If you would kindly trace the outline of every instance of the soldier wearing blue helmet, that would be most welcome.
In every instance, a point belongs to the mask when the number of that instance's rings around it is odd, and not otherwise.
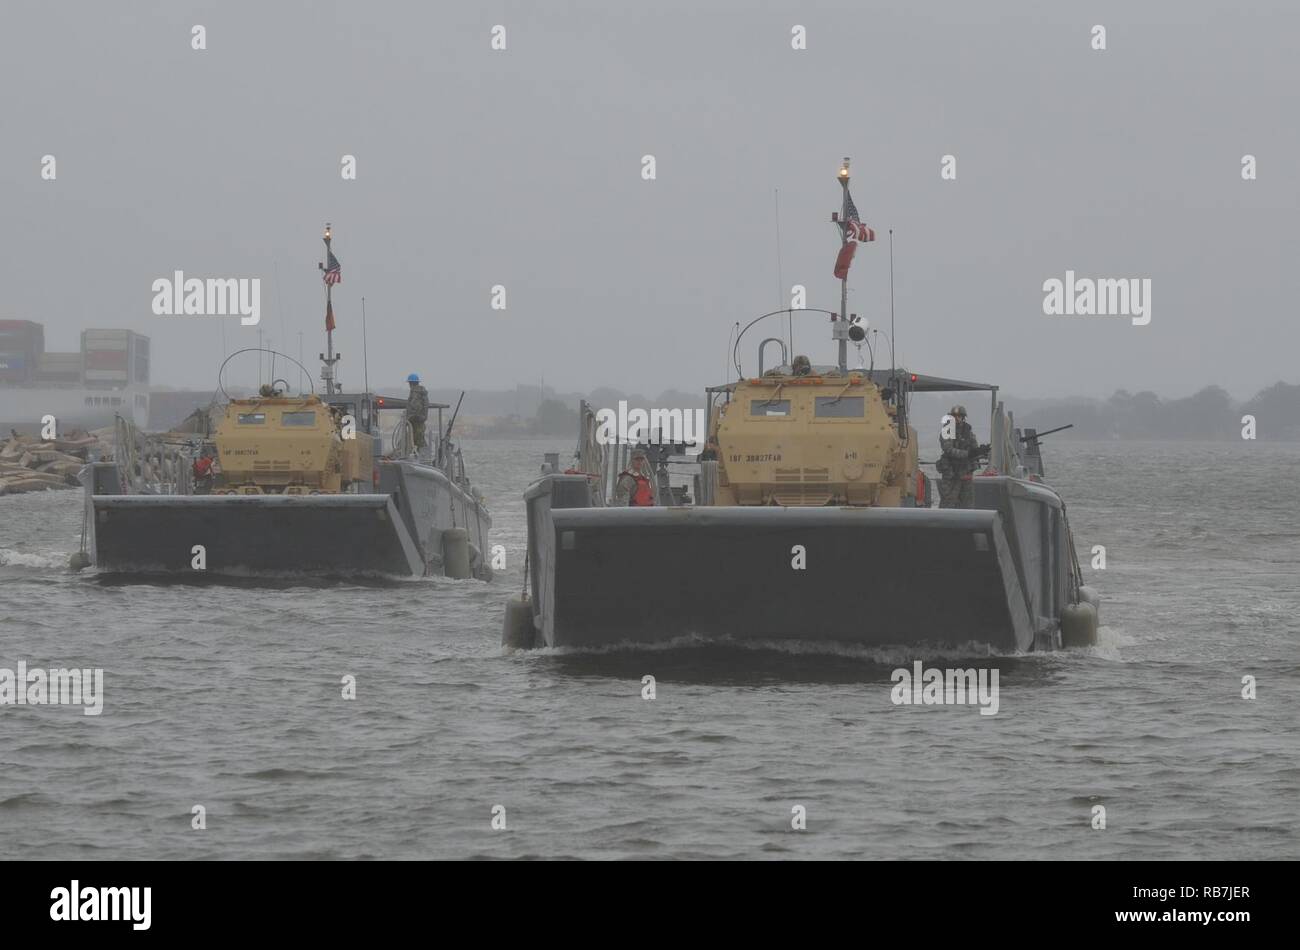
[[[412,373],[406,378],[411,387],[407,399],[406,417],[411,426],[416,450],[424,448],[426,444],[425,437],[425,430],[428,413],[428,390],[420,384],[420,378],[417,373]]]

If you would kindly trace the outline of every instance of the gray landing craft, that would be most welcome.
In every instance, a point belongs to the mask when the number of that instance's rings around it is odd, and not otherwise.
[[[85,526],[83,548],[74,563],[95,565],[101,573],[198,576],[424,576],[430,574],[489,579],[490,512],[466,475],[462,454],[450,436],[456,414],[443,428],[443,404],[430,404],[438,422],[426,445],[417,447],[405,414],[395,425],[387,452],[379,423],[381,410],[406,410],[406,401],[369,392],[343,392],[335,379],[332,328],[328,329],[328,356],[322,353],[324,393],[288,394],[288,383],[278,379],[250,399],[228,399],[222,407],[194,414],[192,431],[145,437],[119,419],[116,459],[87,466],[85,473]]]
[[[503,639],[506,646],[587,647],[625,643],[658,643],[692,635],[710,639],[831,641],[867,645],[981,645],[1003,652],[1052,649],[1095,642],[1099,596],[1083,584],[1064,502],[1045,482],[1038,434],[1016,428],[993,385],[917,374],[902,369],[846,368],[846,345],[865,342],[863,326],[825,311],[778,311],[763,317],[828,314],[839,365],[814,366],[802,356],[791,359],[784,340],[770,337],[758,346],[758,375],[747,378],[736,359],[737,381],[706,390],[709,443],[701,459],[689,458],[694,480],[688,491],[672,485],[668,469],[683,447],[648,445],[653,506],[629,505],[614,492],[629,455],[628,444],[601,445],[595,415],[584,404],[579,446],[569,475],[554,466],[527,490],[527,595],[508,604]],[[989,465],[973,477],[973,508],[931,508],[934,492],[918,458],[917,435],[907,419],[913,393],[988,391],[991,407]],[[762,354],[772,343],[781,347],[781,365],[764,371]]]

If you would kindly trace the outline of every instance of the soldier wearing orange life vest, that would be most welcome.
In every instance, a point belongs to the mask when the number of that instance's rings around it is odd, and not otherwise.
[[[638,449],[633,451],[629,469],[621,473],[618,479],[616,497],[620,502],[629,506],[654,506],[655,498],[645,451]]]
[[[194,494],[206,495],[211,492],[214,477],[212,453],[210,449],[205,448],[192,464]]]

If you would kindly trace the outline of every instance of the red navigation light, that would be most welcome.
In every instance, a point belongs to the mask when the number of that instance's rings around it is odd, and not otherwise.
[[[378,398],[377,403],[380,407],[384,406],[384,400],[382,397]]]
[[[917,375],[915,374],[911,374],[910,379],[911,382],[915,383],[917,380]]]

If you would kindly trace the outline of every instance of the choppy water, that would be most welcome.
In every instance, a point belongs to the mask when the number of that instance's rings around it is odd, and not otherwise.
[[[0,497],[0,667],[104,667],[105,708],[98,718],[69,707],[0,707],[0,834],[8,858],[508,857],[1291,858],[1299,857],[1300,508],[1291,489],[1300,461],[1300,445],[1052,444],[1048,471],[1065,496],[1081,553],[1104,543],[1108,570],[1083,569],[1104,596],[1102,642],[1096,650],[977,660],[1000,670],[1000,713],[981,717],[976,708],[893,706],[889,673],[915,658],[908,652],[690,646],[651,652],[503,654],[499,644],[503,602],[520,588],[524,526],[520,493],[556,442],[467,442],[467,464],[494,506],[494,540],[508,547],[509,568],[491,584],[426,580],[367,586],[114,584],[64,569],[81,529],[79,493]],[[792,806],[807,808],[807,831],[791,831]],[[657,677],[657,700],[641,699],[642,675]],[[1240,698],[1245,674],[1259,678],[1255,701]],[[340,678],[357,677],[357,699],[342,700]],[[206,807],[207,830],[191,830],[193,805]],[[491,830],[493,806],[505,806],[507,831]],[[1107,829],[1091,829],[1093,805],[1105,805]]]

